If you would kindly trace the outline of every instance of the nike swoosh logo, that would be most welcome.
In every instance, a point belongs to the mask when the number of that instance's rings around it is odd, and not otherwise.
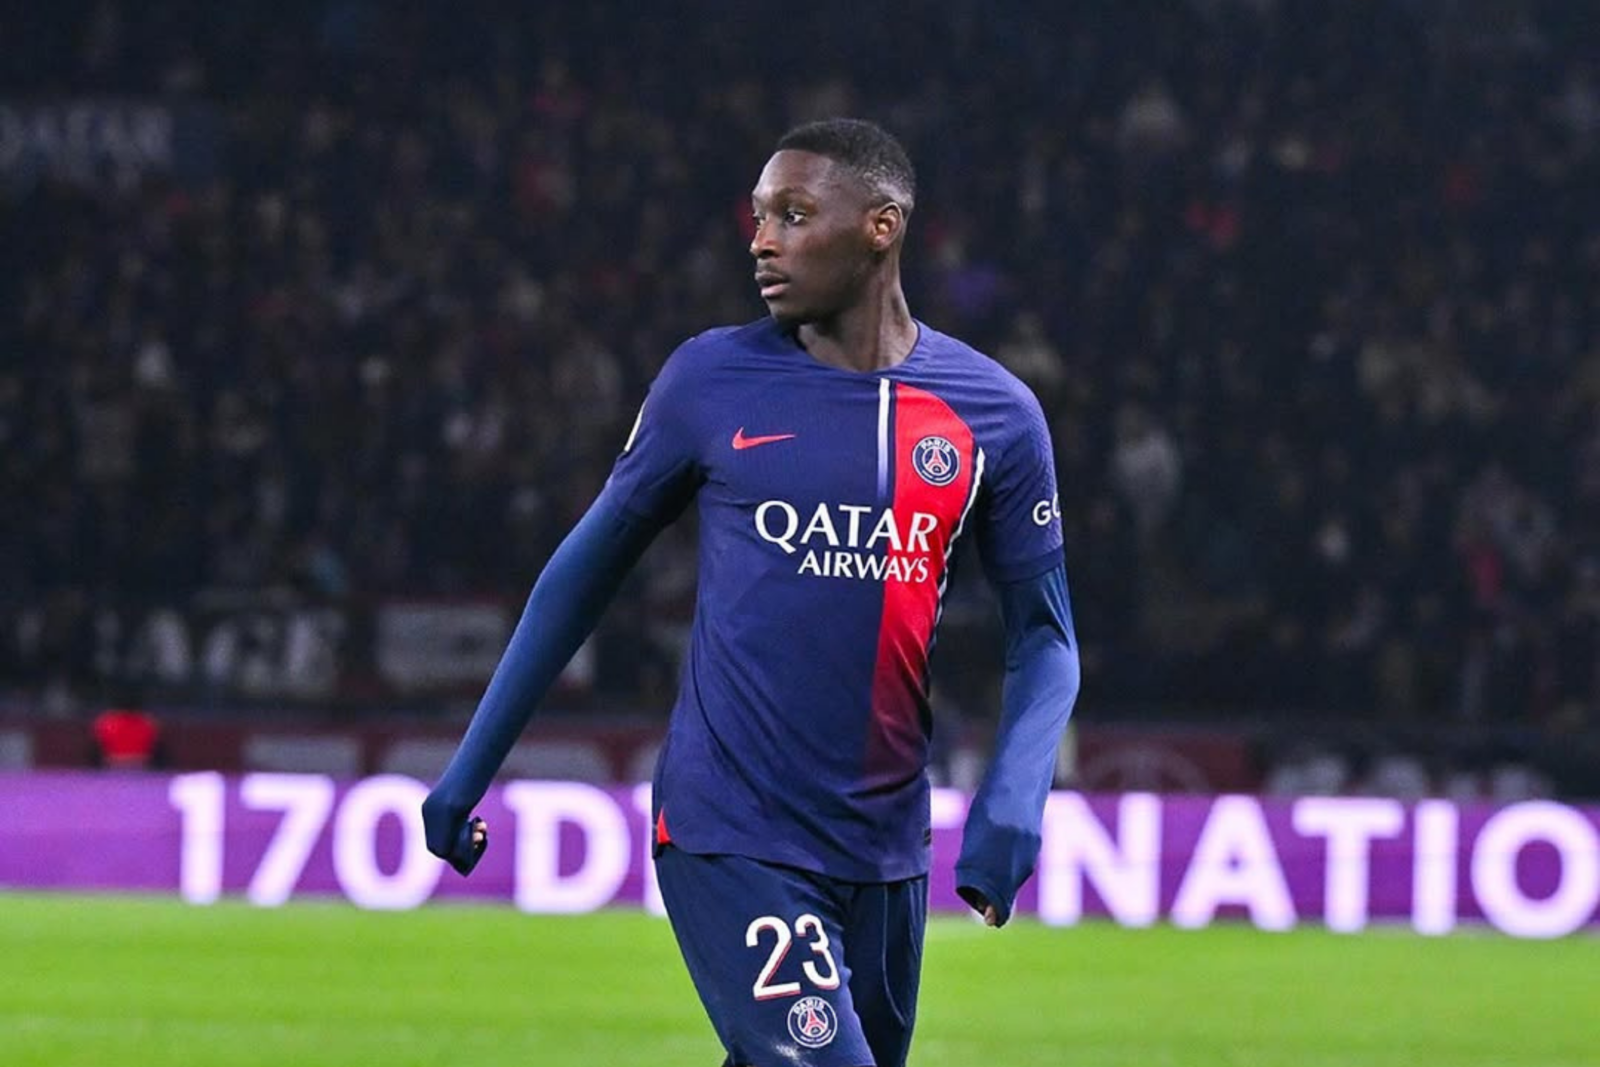
[[[733,435],[732,446],[735,450],[742,450],[762,445],[794,438],[796,435],[792,433],[749,437],[745,436],[743,426]]]

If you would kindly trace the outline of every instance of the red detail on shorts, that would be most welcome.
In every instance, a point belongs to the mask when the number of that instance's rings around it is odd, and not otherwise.
[[[665,821],[664,812],[663,808],[658,814],[655,826],[655,843],[658,845],[667,845],[673,843]]]
[[[892,506],[901,529],[912,530],[916,512],[937,516],[937,527],[927,538],[927,551],[913,551],[911,542],[889,555],[912,561],[926,559],[927,581],[886,580],[875,667],[872,706],[873,719],[868,732],[865,769],[870,776],[904,777],[922,765],[926,742],[924,723],[929,709],[925,685],[928,657],[939,606],[939,585],[945,574],[946,553],[970,496],[976,458],[971,428],[938,396],[899,382],[896,386],[892,451],[894,478]],[[942,437],[955,447],[961,465],[954,480],[936,487],[916,472],[911,456],[918,443],[928,436]]]

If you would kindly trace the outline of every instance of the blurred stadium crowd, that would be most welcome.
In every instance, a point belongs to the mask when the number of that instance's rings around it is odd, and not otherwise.
[[[9,175],[0,196],[0,677],[13,698],[94,687],[96,619],[109,603],[186,600],[208,590],[279,590],[328,604],[389,596],[520,596],[603,479],[655,369],[676,343],[708,326],[761,315],[746,259],[748,191],[776,136],[792,122],[832,112],[877,117],[906,139],[922,177],[907,274],[913,311],[994,355],[1035,387],[1053,423],[1086,685],[1095,717],[1290,714],[1575,731],[1600,725],[1600,72],[1582,4],[1269,0],[1073,4],[1043,15],[1028,4],[949,1],[883,20],[833,0],[784,11],[709,4],[381,4],[367,0],[228,5],[159,0],[0,14],[8,54],[0,100],[133,99],[209,108],[218,125],[215,171],[201,180],[108,167],[91,176]],[[600,641],[595,682],[612,699],[662,706],[694,589],[693,531],[680,529],[656,545]],[[993,691],[993,661],[980,582],[956,591],[936,669],[956,701]]]

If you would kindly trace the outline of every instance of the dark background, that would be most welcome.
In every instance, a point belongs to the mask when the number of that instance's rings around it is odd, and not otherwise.
[[[1540,790],[1600,794],[1600,524],[1600,45],[1588,3],[1269,1],[1071,4],[1052,14],[1021,3],[729,5],[723,3],[211,3],[40,4],[0,11],[0,708],[14,718],[78,719],[109,703],[142,703],[175,715],[310,715],[350,723],[397,711],[458,723],[541,564],[599,487],[656,367],[688,335],[763,313],[748,274],[748,192],[776,137],[794,122],[840,112],[875,118],[903,137],[920,171],[906,281],[915,314],[991,353],[1034,386],[1052,422],[1084,676],[1080,723],[1215,727],[1250,736],[1266,767],[1316,744],[1360,765],[1406,751],[1432,776],[1524,766]],[[560,712],[665,714],[692,600],[693,534],[686,525],[657,544],[552,704]],[[971,567],[951,599],[935,660],[945,737],[983,736],[998,699],[993,613]],[[456,608],[472,625],[427,623],[412,638],[446,661],[423,680],[396,678],[397,605]]]

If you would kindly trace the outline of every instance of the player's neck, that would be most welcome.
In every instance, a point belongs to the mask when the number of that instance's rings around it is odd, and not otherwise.
[[[887,369],[905,361],[917,341],[918,328],[911,315],[901,287],[896,281],[873,296],[831,318],[802,324],[797,331],[797,340],[813,358],[831,366],[863,373]]]

